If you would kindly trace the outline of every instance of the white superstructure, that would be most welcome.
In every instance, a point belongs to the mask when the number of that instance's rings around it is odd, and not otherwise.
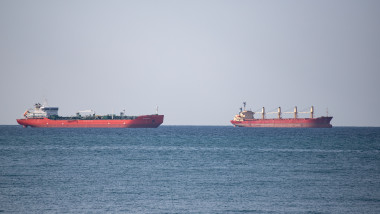
[[[31,110],[27,110],[24,114],[25,117],[28,118],[40,118],[47,117],[55,115],[58,115],[58,107],[50,107],[39,104],[41,103],[36,103],[35,105],[35,109]]]

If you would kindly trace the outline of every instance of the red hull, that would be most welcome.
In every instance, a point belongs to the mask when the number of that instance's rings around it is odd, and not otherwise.
[[[143,115],[138,117],[134,119],[121,119],[99,120],[101,119],[95,120],[76,120],[78,119],[70,120],[54,120],[46,118],[18,119],[17,118],[17,122],[25,127],[29,126],[34,127],[59,128],[156,128],[163,123],[164,115]]]
[[[332,117],[319,117],[317,118],[308,118],[286,119],[249,119],[242,121],[237,121],[231,120],[231,122],[234,126],[243,127],[263,127],[296,128],[330,128],[333,126],[329,123],[332,119]]]

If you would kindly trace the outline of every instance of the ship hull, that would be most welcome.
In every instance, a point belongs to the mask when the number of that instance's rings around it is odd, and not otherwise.
[[[242,121],[236,121],[232,120],[231,122],[234,126],[239,127],[266,127],[287,128],[330,128],[333,126],[329,123],[332,119],[332,117],[319,117],[317,118],[308,118],[286,119],[249,119]]]
[[[25,127],[31,126],[29,127],[58,128],[156,128],[163,123],[164,115],[143,115],[138,117],[134,119],[113,119],[105,120],[101,119],[87,120],[83,119],[63,120],[58,120],[60,119],[55,120],[46,118],[35,118],[17,119],[17,122]]]

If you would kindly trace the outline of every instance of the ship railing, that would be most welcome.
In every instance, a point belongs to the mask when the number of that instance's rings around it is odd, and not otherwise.
[[[100,115],[81,117],[83,116],[78,116],[64,117],[56,115],[51,115],[53,116],[49,116],[48,119],[55,120],[112,120],[110,119],[117,120],[122,120],[120,119],[129,120],[133,120],[137,118],[137,116],[113,116],[112,118],[112,115],[98,116]]]

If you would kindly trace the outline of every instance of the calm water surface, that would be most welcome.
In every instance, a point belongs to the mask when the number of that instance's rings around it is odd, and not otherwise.
[[[118,213],[380,213],[380,128],[358,128],[340,127],[329,129],[280,129],[266,128],[256,129],[248,128],[184,126],[163,126],[156,129],[67,129],[23,128],[19,126],[0,126],[0,211],[7,213],[103,213],[107,212]]]

